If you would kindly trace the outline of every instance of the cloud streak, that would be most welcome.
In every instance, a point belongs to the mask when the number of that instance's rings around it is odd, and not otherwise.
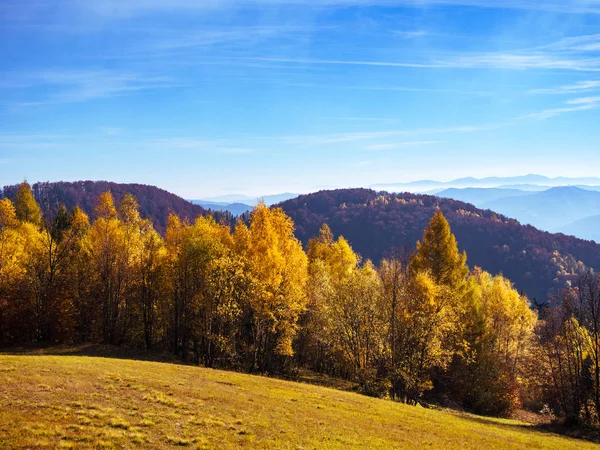
[[[70,7],[103,17],[118,18],[126,18],[134,16],[175,10],[193,12],[211,12],[217,10],[237,8],[259,5],[265,7],[282,8],[287,6],[321,8],[376,6],[422,8],[457,6],[493,9],[510,9],[544,11],[578,14],[600,14],[600,2],[595,0],[446,0],[298,0],[173,0],[166,2],[159,0],[99,0],[95,1],[81,0],[69,0]]]
[[[320,65],[359,66],[393,68],[432,69],[489,69],[522,70],[532,69],[547,70],[561,70],[591,72],[600,72],[600,58],[558,58],[549,54],[520,54],[499,52],[497,53],[467,54],[451,55],[447,57],[428,61],[400,61],[352,60],[284,57],[250,57],[228,58],[233,61],[251,61],[283,63],[294,65]]]
[[[175,83],[172,78],[163,76],[142,75],[130,72],[116,72],[103,70],[97,71],[65,70],[54,70],[20,74],[11,74],[10,79],[21,80],[19,88],[28,88],[43,87],[51,91],[41,98],[20,102],[15,106],[35,106],[51,104],[77,103],[136,93],[135,92],[178,87],[182,84]],[[0,86],[7,88],[18,83],[18,81],[8,81],[5,86]]]
[[[539,120],[543,120],[566,113],[582,111],[596,109],[600,107],[600,96],[595,96],[593,97],[584,97],[571,99],[565,102],[566,106],[549,109],[527,115],[526,118]]]
[[[570,94],[598,89],[600,88],[600,80],[588,80],[584,81],[579,81],[575,83],[558,87],[552,88],[536,89],[528,91],[529,94]]]

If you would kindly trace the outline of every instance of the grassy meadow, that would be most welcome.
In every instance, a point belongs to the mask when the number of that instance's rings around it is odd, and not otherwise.
[[[0,355],[0,448],[167,448],[174,447],[232,449],[242,447],[308,449],[362,448],[513,449],[517,448],[570,449],[597,448],[594,444],[539,431],[522,422],[481,417],[408,406],[329,388],[236,373],[175,364],[84,356]]]

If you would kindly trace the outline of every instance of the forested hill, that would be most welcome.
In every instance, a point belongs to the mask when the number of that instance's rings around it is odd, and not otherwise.
[[[151,218],[158,232],[164,232],[169,214],[174,213],[181,217],[192,220],[201,215],[206,214],[206,210],[200,206],[193,204],[174,194],[154,186],[139,184],[125,184],[103,181],[79,181],[75,182],[39,182],[32,185],[32,190],[37,201],[42,206],[42,210],[48,210],[55,212],[59,204],[63,204],[70,210],[77,205],[93,218],[98,195],[110,190],[117,204],[127,192],[134,195],[139,204],[140,215],[144,218]],[[3,196],[13,200],[19,185],[3,187]],[[217,219],[227,216],[227,213],[217,212]]]
[[[469,266],[479,266],[492,273],[502,273],[514,282],[516,288],[526,293],[530,298],[545,301],[552,291],[563,286],[585,265],[596,269],[600,268],[600,245],[560,234],[552,234],[540,231],[533,227],[520,225],[517,221],[489,211],[485,211],[463,202],[426,195],[417,195],[408,193],[392,194],[365,189],[346,189],[317,192],[286,201],[279,204],[295,223],[297,237],[305,243],[318,232],[321,225],[327,222],[335,235],[343,235],[358,253],[377,262],[392,248],[414,248],[416,241],[422,238],[423,230],[438,206],[447,218],[457,238],[460,249],[467,252]]]

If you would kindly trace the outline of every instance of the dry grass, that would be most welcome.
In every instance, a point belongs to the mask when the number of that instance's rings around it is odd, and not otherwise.
[[[324,449],[331,448],[377,448],[510,449],[515,448],[572,449],[596,448],[593,444],[538,431],[521,422],[462,415],[408,406],[327,388],[235,373],[162,363],[77,356],[22,356],[0,355],[0,448],[209,448],[230,449],[243,447],[254,448]]]

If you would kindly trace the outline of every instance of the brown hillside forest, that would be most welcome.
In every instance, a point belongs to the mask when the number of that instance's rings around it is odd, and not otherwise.
[[[55,213],[43,213],[26,182],[20,185],[12,200],[0,200],[0,341],[8,345],[33,341],[99,343],[169,350],[184,360],[209,367],[291,376],[302,368],[357,382],[364,393],[413,404],[430,402],[463,407],[482,414],[504,415],[516,408],[550,409],[556,416],[572,423],[597,423],[600,412],[600,277],[590,270],[557,293],[553,308],[538,313],[507,279],[467,265],[441,209],[434,212],[413,253],[390,251],[377,265],[360,257],[343,237],[335,238],[326,223],[304,249],[294,234],[294,224],[282,209],[259,205],[246,220],[233,225],[217,223],[211,216],[200,216],[193,222],[169,215],[163,238],[148,219],[141,219],[135,197],[126,193],[116,206],[110,191],[99,195],[92,219],[79,208],[58,207]]]

